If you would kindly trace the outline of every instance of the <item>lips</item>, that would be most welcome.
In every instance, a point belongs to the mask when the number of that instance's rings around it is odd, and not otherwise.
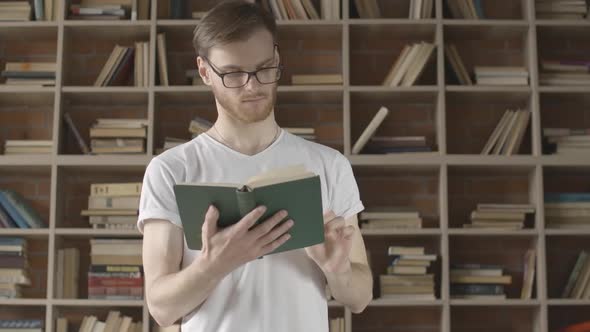
[[[262,96],[261,97],[249,98],[242,101],[246,102],[252,102],[259,101],[265,98],[266,97]]]

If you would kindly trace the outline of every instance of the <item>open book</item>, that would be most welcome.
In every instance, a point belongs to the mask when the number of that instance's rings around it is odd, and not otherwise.
[[[324,242],[323,214],[320,179],[318,175],[308,171],[301,165],[272,170],[252,177],[242,184],[220,183],[180,183],[173,186],[187,244],[190,249],[200,250],[202,245],[201,230],[208,207],[213,203],[220,212],[218,227],[226,227],[235,223],[259,205],[265,205],[268,209],[258,221],[257,225],[284,208],[289,214],[282,222],[290,219],[294,220],[294,224],[289,231],[291,238],[272,253],[276,253],[305,247]]]

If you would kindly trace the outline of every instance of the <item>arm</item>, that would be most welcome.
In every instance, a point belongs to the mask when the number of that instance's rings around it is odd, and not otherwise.
[[[143,257],[147,303],[150,312],[158,324],[162,326],[170,325],[199,306],[207,297],[222,277],[209,272],[208,262],[199,255],[189,266],[182,270],[180,268],[183,252],[184,235],[182,229],[165,220],[148,220],[144,226]]]
[[[245,263],[271,252],[288,240],[289,236],[286,232],[293,226],[291,220],[279,226],[276,225],[286,216],[286,211],[280,211],[257,226],[253,227],[258,219],[262,216],[266,209],[262,207],[254,209],[234,225],[221,229],[217,227],[219,212],[212,205],[206,214],[202,229],[202,248],[200,254],[184,269],[180,270],[184,247],[184,235],[182,229],[165,220],[148,220],[144,225],[143,256],[147,304],[150,312],[160,326],[170,325],[180,318],[193,311],[201,305],[220,281],[233,270]]]
[[[341,271],[324,271],[328,284],[328,286],[335,300],[347,306],[354,313],[361,313],[373,298],[373,280],[372,273],[367,261],[367,257],[364,242],[358,226],[358,220],[356,215],[346,219],[345,224],[354,228],[352,235],[352,244],[348,259],[348,264],[344,264],[344,269]]]

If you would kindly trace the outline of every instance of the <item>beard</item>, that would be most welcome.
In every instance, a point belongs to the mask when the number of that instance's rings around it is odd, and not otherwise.
[[[226,112],[228,116],[235,120],[245,124],[250,124],[266,120],[273,110],[276,99],[276,95],[277,85],[274,85],[269,92],[262,92],[252,95],[238,98],[227,93],[227,88],[218,89],[214,84],[212,87],[213,93],[218,103]],[[262,100],[251,102],[243,102],[243,100],[257,99],[260,98],[264,98]]]

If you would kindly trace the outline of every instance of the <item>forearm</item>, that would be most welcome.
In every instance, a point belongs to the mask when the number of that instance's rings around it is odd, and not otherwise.
[[[203,256],[198,256],[189,266],[175,273],[162,276],[152,282],[146,292],[147,301],[150,312],[161,326],[167,326],[172,324],[182,317],[188,314],[204,302],[209,295],[223,277],[223,274],[213,272],[210,267],[211,266]]]
[[[335,300],[350,308],[353,313],[358,313],[362,312],[372,299],[373,281],[371,272],[368,266],[358,263],[351,263],[350,268],[346,272],[334,273],[324,271],[331,293]]]

